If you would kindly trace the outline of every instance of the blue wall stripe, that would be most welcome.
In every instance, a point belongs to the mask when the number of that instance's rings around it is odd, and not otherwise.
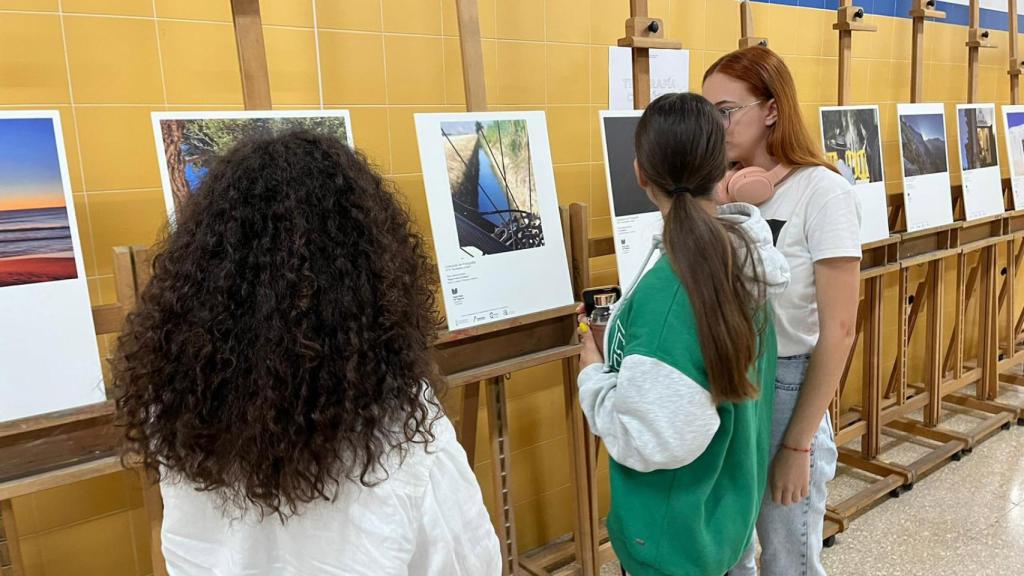
[[[869,14],[908,18],[912,0],[855,0],[854,4],[863,8]],[[946,19],[936,21],[965,26],[969,24],[969,10],[967,6],[941,1],[936,1],[936,8],[946,13]],[[980,27],[987,29],[1008,31],[1007,12],[983,8],[980,11]],[[839,0],[753,0],[757,2],[812,8],[834,10],[838,8]],[[1024,30],[1024,16],[1018,16],[1018,23],[1019,29]]]

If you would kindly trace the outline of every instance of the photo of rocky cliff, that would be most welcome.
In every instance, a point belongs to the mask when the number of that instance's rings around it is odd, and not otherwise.
[[[948,172],[946,140],[943,114],[907,114],[900,116],[902,154],[903,158],[904,176],[909,177]]]

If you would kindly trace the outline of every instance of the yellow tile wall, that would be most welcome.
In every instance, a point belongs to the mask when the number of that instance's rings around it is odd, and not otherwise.
[[[0,109],[57,108],[61,113],[91,297],[96,305],[114,300],[110,251],[116,245],[152,243],[163,230],[164,215],[149,113],[156,110],[240,109],[242,102],[229,0],[0,0]],[[279,108],[350,108],[356,143],[404,194],[424,232],[429,228],[413,123],[414,112],[464,110],[456,0],[263,0],[264,28],[273,101]],[[622,33],[629,10],[627,0],[479,0],[488,100],[494,110],[546,110],[560,200],[590,203],[593,235],[610,234],[610,220],[596,111],[607,106],[607,49]],[[147,541],[137,484],[131,475],[119,474],[15,500],[29,576],[73,574],[114,576],[149,573]],[[510,382],[514,503],[520,525],[519,546],[528,550],[571,530],[572,513],[560,368],[545,366],[515,374]],[[755,3],[755,30],[786,58],[793,71],[808,124],[818,131],[817,106],[836,103],[837,47],[832,12]],[[855,35],[853,102],[880,104],[890,194],[900,193],[895,104],[909,99],[910,21],[869,15],[880,31]],[[735,0],[651,0],[650,13],[665,20],[667,34],[691,51],[691,88],[698,89],[704,67],[736,46],[740,26]],[[927,23],[925,100],[946,102],[948,110],[966,94],[965,27]],[[1006,32],[991,33],[998,49],[981,52],[981,100],[1008,102]],[[477,472],[486,498],[493,496],[485,414],[481,408]],[[895,314],[891,297],[886,308],[886,367],[894,358]],[[615,282],[613,258],[594,261],[594,282]],[[602,510],[608,509],[607,485],[601,485]],[[457,393],[447,401],[454,410],[461,404]],[[885,291],[895,297],[895,280],[889,279]],[[858,391],[851,386],[846,403],[855,402]],[[952,142],[955,123],[947,121]]]

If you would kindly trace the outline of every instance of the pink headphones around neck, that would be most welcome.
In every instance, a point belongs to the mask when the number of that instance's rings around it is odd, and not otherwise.
[[[718,204],[723,204],[739,202],[751,204],[757,206],[769,200],[773,195],[777,184],[788,175],[792,168],[784,164],[780,164],[770,172],[758,167],[749,167],[729,170],[715,189],[715,199]]]

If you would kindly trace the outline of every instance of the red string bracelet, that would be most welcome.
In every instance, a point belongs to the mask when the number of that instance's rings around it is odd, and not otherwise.
[[[784,443],[783,442],[782,447],[788,450],[801,453],[810,453],[812,449],[808,448],[806,449],[796,448]]]

